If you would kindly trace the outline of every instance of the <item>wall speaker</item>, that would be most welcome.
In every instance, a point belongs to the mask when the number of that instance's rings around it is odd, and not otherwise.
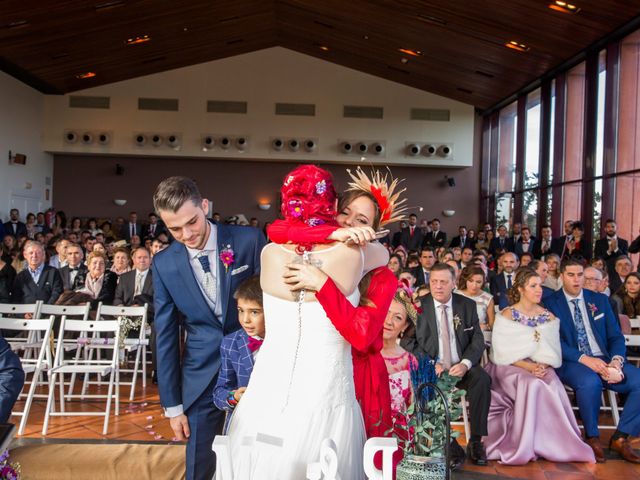
[[[341,145],[341,149],[342,153],[348,154],[352,152],[353,148],[353,145],[349,142],[343,142]]]
[[[93,135],[89,132],[85,132],[82,136],[82,143],[86,145],[93,143]]]
[[[448,157],[451,155],[452,151],[451,147],[448,145],[440,145],[437,151],[438,155],[442,157]]]
[[[65,143],[72,144],[76,143],[78,138],[77,132],[69,130],[64,133],[64,139]]]
[[[281,151],[284,145],[284,141],[280,138],[276,138],[272,140],[272,146],[273,150],[277,151]]]
[[[176,135],[172,134],[167,137],[167,142],[170,147],[175,148],[180,146],[180,138]]]
[[[161,146],[163,142],[163,138],[162,136],[158,134],[154,134],[151,139],[151,142],[153,146],[157,147]]]
[[[145,145],[147,140],[146,136],[143,134],[137,134],[134,138],[136,145],[141,147]]]
[[[421,149],[420,145],[416,144],[411,144],[406,147],[406,151],[407,155],[412,156],[416,156],[420,153]]]
[[[423,146],[421,151],[422,155],[427,156],[429,157],[434,155],[436,152],[436,146],[431,144],[427,144]]]
[[[231,145],[231,139],[228,137],[222,137],[219,142],[220,146],[224,149],[228,149]]]
[[[313,152],[316,148],[316,142],[312,139],[306,139],[304,143],[304,147],[307,152]]]
[[[110,134],[105,132],[99,133],[97,142],[101,145],[106,145],[110,144],[111,138]]]
[[[385,149],[383,144],[379,143],[374,143],[371,148],[373,153],[377,155],[379,155],[383,154]]]
[[[358,153],[362,154],[367,153],[368,149],[368,145],[365,143],[361,142],[356,145],[356,149]]]
[[[240,151],[244,151],[247,147],[248,145],[248,141],[246,137],[239,137],[235,139],[235,144],[236,148]]]
[[[300,147],[299,141],[296,139],[291,139],[289,142],[289,149],[294,152],[299,150],[299,145]]]
[[[215,145],[215,140],[213,136],[207,135],[202,138],[202,145],[204,150],[212,149]]]

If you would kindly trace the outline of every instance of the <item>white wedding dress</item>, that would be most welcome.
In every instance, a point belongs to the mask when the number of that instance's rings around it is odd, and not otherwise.
[[[280,245],[269,244],[263,249],[261,282],[264,290],[265,340],[260,350],[246,391],[235,410],[229,426],[230,450],[235,480],[305,480],[308,463],[319,462],[320,446],[324,439],[330,438],[336,443],[338,456],[338,472],[342,480],[359,480],[364,478],[362,461],[365,430],[361,410],[355,396],[350,344],[338,333],[321,306],[307,291],[305,301],[295,301],[283,285],[274,286],[284,271],[284,265],[295,259],[297,255]],[[358,283],[365,269],[365,255],[358,249],[338,245],[310,253],[310,261],[321,267],[325,272],[338,271],[339,281],[334,275],[329,274],[339,288],[350,287],[349,301],[356,306],[359,300]],[[250,439],[254,439],[261,434],[282,439],[282,446],[265,446],[242,447]],[[269,289],[280,295],[269,294]]]

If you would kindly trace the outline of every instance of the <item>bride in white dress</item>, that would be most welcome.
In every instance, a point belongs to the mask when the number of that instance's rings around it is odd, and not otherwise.
[[[319,461],[321,443],[329,437],[336,443],[338,456],[338,473],[342,480],[359,480],[364,478],[362,459],[365,431],[361,411],[355,397],[350,345],[336,330],[312,292],[302,292],[296,299],[283,280],[286,264],[306,261],[322,269],[332,279],[354,306],[359,302],[358,282],[366,272],[386,263],[388,254],[382,245],[374,243],[362,248],[341,244],[313,246],[302,255],[296,252],[296,245],[280,245],[271,243],[263,249],[261,257],[261,283],[263,290],[266,335],[247,388],[232,417],[228,432],[235,480],[303,480],[306,476],[307,464]],[[247,448],[242,445],[258,435],[273,437],[283,440],[281,446]],[[295,169],[288,178],[296,175]]]

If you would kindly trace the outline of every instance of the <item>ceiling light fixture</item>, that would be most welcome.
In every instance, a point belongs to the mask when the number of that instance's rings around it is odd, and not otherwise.
[[[530,47],[525,44],[513,40],[508,42],[505,45],[506,47],[520,52],[526,52],[530,50]]]
[[[421,51],[417,50],[400,48],[397,50],[405,54],[417,57],[422,56],[423,54]]]
[[[329,47],[322,45],[318,47],[323,51],[328,52],[330,50]]]
[[[12,22],[6,25],[7,30],[8,29],[18,29],[23,28],[29,26],[29,22],[25,20],[22,20],[18,21]]]
[[[94,72],[86,72],[76,75],[77,80],[78,79],[86,79],[96,77],[96,73]]]
[[[152,38],[148,35],[140,35],[142,36],[131,37],[133,38],[128,38],[125,42],[125,44],[129,46],[131,45],[135,45],[145,43],[150,41],[151,39]]]
[[[558,11],[563,13],[574,14],[578,13],[581,9],[575,5],[569,3],[561,0],[556,0],[553,4],[549,4],[549,8],[553,10]]]

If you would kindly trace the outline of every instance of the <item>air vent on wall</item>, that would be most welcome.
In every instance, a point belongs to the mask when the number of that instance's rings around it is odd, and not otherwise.
[[[308,104],[286,103],[275,103],[275,115],[311,116],[315,116],[315,104]]]
[[[416,108],[412,108],[410,112],[410,120],[441,121],[446,122],[450,121],[450,110],[444,109],[436,109]]]
[[[138,98],[138,109],[141,110],[166,111],[179,111],[179,99],[163,98]]]
[[[211,100],[207,100],[207,112],[212,113],[223,113],[246,114],[247,112],[247,102],[243,101],[229,101]]]
[[[110,109],[110,97],[94,96],[81,96],[73,95],[69,97],[69,108],[87,108],[106,109]]]
[[[351,106],[345,105],[343,108],[343,116],[346,118],[379,119],[383,119],[383,107],[359,106]]]

